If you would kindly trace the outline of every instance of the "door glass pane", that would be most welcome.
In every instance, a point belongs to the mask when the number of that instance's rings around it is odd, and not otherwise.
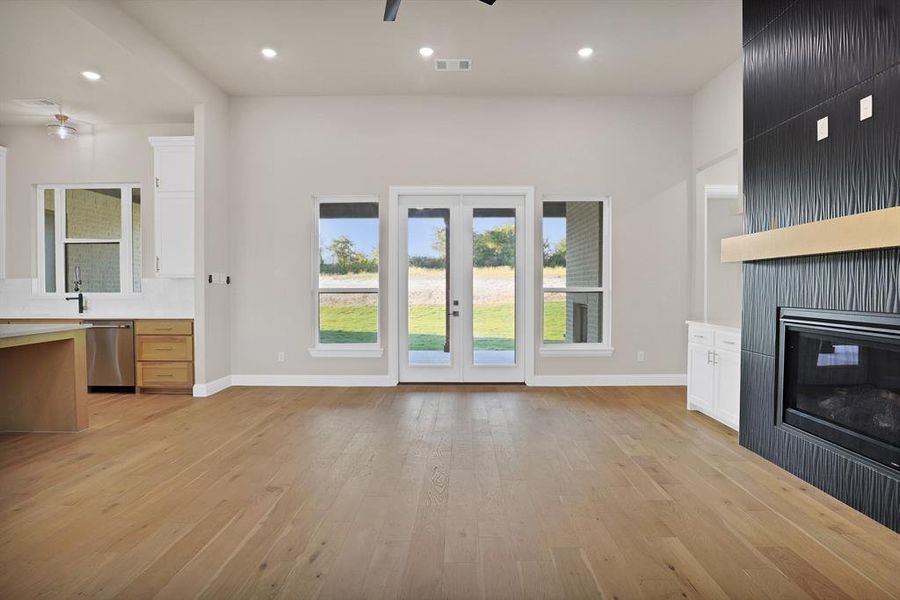
[[[544,344],[563,343],[600,343],[602,339],[602,292],[545,292],[543,306],[543,340]]]
[[[105,292],[116,293],[120,292],[120,268],[119,243],[67,243],[65,247],[65,268],[66,292],[74,292],[78,291],[100,293]]]
[[[121,188],[112,189],[69,189],[65,190],[66,235],[67,239],[119,239],[121,235]]]
[[[355,344],[376,343],[378,327],[378,293],[333,293],[321,292],[319,296],[319,344],[337,344],[344,343]]]
[[[515,365],[516,298],[515,279],[516,244],[515,209],[510,208],[496,209],[474,208],[473,213],[473,316],[473,363],[479,365],[502,364]]]
[[[323,203],[319,206],[319,237],[320,249],[319,288],[378,288],[378,204],[373,202],[338,202]]]
[[[602,245],[603,217],[602,202],[581,202],[544,202],[543,210],[543,287],[548,288],[581,287],[602,287]]]
[[[56,287],[55,220],[55,191],[51,189],[44,190],[44,258],[45,280],[45,291],[48,293],[56,293]]]
[[[450,210],[446,208],[408,209],[407,271],[408,293],[408,364],[425,365],[447,365],[451,364],[450,349],[450,316],[448,247]]]

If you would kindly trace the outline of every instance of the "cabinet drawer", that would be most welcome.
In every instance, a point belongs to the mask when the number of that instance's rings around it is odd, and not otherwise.
[[[143,336],[139,335],[136,339],[136,352],[138,361],[191,361],[193,357],[191,336]]]
[[[188,320],[141,320],[136,322],[135,327],[135,331],[137,335],[192,335],[192,321]]]
[[[159,362],[155,363],[137,363],[137,387],[152,387],[175,388],[189,387],[193,385],[193,363],[175,363]]]
[[[741,347],[740,339],[740,335],[734,332],[720,331],[715,331],[715,347],[725,350],[739,351]]]
[[[689,342],[708,345],[712,346],[714,341],[714,330],[697,327],[691,327],[689,330]]]

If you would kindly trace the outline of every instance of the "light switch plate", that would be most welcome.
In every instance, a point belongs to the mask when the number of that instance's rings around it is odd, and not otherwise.
[[[822,118],[817,121],[817,141],[820,141],[828,137],[829,134],[828,129],[828,116]]]
[[[873,115],[873,99],[872,95],[870,95],[865,97],[860,100],[860,121],[862,121],[872,117]]]

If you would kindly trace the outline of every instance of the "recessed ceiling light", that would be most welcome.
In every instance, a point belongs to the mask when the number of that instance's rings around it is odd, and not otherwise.
[[[422,57],[426,58],[430,57],[434,54],[434,50],[432,48],[428,47],[422,47],[419,49],[419,53]]]
[[[101,79],[101,75],[99,73],[92,71],[82,71],[81,74],[83,77],[89,81],[97,81]]]
[[[587,58],[591,56],[593,53],[593,49],[589,47],[584,47],[578,50],[578,55],[583,58]]]
[[[273,49],[271,48],[263,48],[261,51],[262,55],[266,58],[271,59],[276,57],[278,53]]]

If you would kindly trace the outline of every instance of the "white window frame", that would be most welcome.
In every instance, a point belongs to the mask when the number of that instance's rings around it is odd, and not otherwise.
[[[7,148],[0,145],[0,280],[5,279],[6,275],[6,248],[7,240],[6,217],[6,208],[7,168],[6,166]]]
[[[380,204],[378,195],[313,195],[313,231],[310,254],[311,258],[312,292],[311,299],[313,310],[314,336],[314,345],[307,350],[312,357],[352,358],[380,358],[383,354],[382,318],[384,294],[382,293],[381,276],[383,261],[381,230],[383,208]],[[377,277],[380,285],[375,288],[319,288],[320,250],[320,236],[319,225],[321,204],[336,204],[337,203],[373,203],[378,205],[378,268]],[[320,343],[319,297],[320,293],[373,293],[377,295],[376,328],[376,341],[372,343],[345,344],[341,343]]]
[[[119,243],[119,258],[120,292],[83,292],[92,296],[111,297],[140,296],[143,292],[135,292],[133,288],[132,233],[132,189],[142,189],[139,183],[91,183],[89,184],[36,185],[36,244],[37,278],[35,282],[35,294],[57,297],[72,293],[65,290],[65,244],[70,243]],[[121,216],[121,236],[116,239],[96,239],[66,238],[65,189],[113,189],[120,188]],[[46,292],[44,237],[45,233],[44,220],[44,194],[46,190],[54,190],[55,240],[56,292]],[[142,224],[145,216],[141,214]]]
[[[540,337],[539,352],[541,356],[552,357],[556,356],[567,357],[609,357],[615,352],[612,343],[612,201],[610,196],[589,197],[585,196],[570,196],[546,195],[541,198],[539,239],[543,248],[543,204],[550,202],[593,202],[601,204],[603,213],[602,278],[601,285],[597,287],[543,287],[543,251],[539,258],[540,276],[540,306],[537,333]],[[574,293],[582,292],[601,293],[603,316],[601,342],[544,344],[544,293],[563,293],[567,292]]]

